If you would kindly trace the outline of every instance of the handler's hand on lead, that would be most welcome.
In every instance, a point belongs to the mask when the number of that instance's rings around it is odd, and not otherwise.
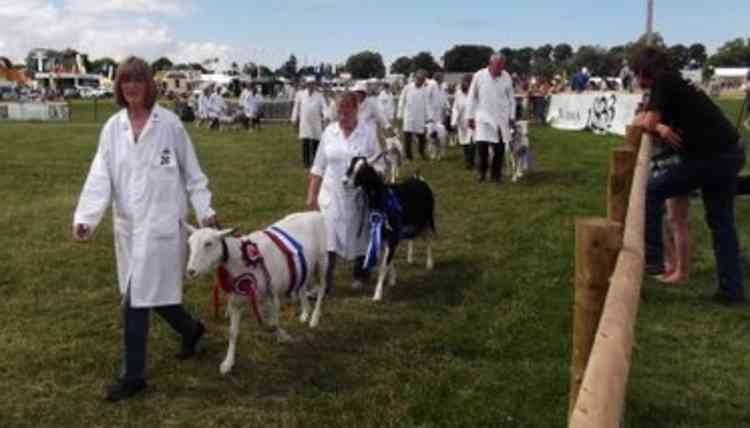
[[[475,130],[475,120],[473,119],[468,119],[467,122],[468,128],[472,130]]]
[[[682,145],[682,139],[680,135],[668,126],[663,124],[659,124],[656,129],[659,136],[666,142],[672,146],[679,149]]]
[[[85,241],[89,239],[91,235],[91,230],[89,226],[85,224],[78,223],[73,225],[73,239],[76,241]]]

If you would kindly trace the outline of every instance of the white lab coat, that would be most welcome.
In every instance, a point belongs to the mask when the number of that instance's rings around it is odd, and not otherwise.
[[[448,107],[448,95],[436,80],[429,80],[427,84],[429,91],[431,114],[432,119],[436,122],[442,122],[444,115],[444,113]]]
[[[226,103],[222,95],[217,93],[213,93],[210,97],[208,101],[208,115],[211,119],[221,117],[226,108]]]
[[[512,79],[509,74],[505,71],[495,78],[491,76],[487,68],[484,68],[475,73],[469,90],[467,104],[467,119],[474,119],[476,124],[475,133],[475,141],[480,142],[498,143],[500,133],[504,142],[510,142],[511,137],[510,120],[515,120],[515,113],[516,107]]]
[[[389,122],[394,120],[395,115],[395,111],[394,96],[390,91],[383,89],[380,93],[378,97],[378,102],[382,112],[384,116]]]
[[[367,123],[377,128],[378,127],[385,129],[391,128],[390,122],[384,114],[376,97],[374,96],[367,96],[360,104],[358,107],[358,121]]]
[[[201,93],[198,98],[198,102],[197,115],[199,119],[204,119],[208,117],[208,106],[209,98],[203,93]]]
[[[376,130],[373,126],[359,122],[354,131],[346,139],[337,122],[329,124],[324,133],[310,173],[322,177],[321,189],[318,198],[318,203],[325,219],[328,250],[336,253],[343,258],[350,260],[365,254],[369,238],[367,223],[365,198],[361,190],[343,187],[342,181],[353,157],[358,156],[372,157],[380,152]],[[373,165],[381,172],[384,166],[381,161]]]
[[[413,82],[405,86],[399,98],[398,117],[403,119],[403,131],[418,134],[424,134],[426,122],[431,119],[431,111],[429,95],[429,91],[426,83],[419,87]]]
[[[320,140],[322,133],[322,123],[326,113],[327,104],[322,94],[316,90],[311,93],[306,89],[297,93],[293,107],[291,117],[291,121],[299,124],[299,139],[305,139]]]
[[[324,117],[328,124],[338,120],[338,108],[336,100],[332,98],[326,100],[326,108]]]
[[[464,94],[460,89],[456,89],[455,96],[451,116],[451,126],[457,129],[457,134],[460,145],[468,145],[473,143],[473,131],[468,126],[466,115],[467,94]]]
[[[95,230],[111,201],[113,208],[114,239],[120,292],[125,296],[129,284],[132,307],[147,307],[180,304],[182,300],[182,280],[187,253],[186,236],[178,221],[187,217],[187,197],[200,220],[215,214],[211,204],[211,194],[207,187],[208,180],[201,170],[190,139],[182,124],[175,114],[159,106],[155,105],[137,143],[135,144],[127,111],[121,110],[108,120],[101,132],[98,148],[87,177],[74,216],[74,224],[86,224]]]
[[[259,100],[258,96],[253,94],[248,90],[246,95],[241,99],[240,104],[242,106],[244,115],[249,118],[254,118],[258,115],[259,105]]]

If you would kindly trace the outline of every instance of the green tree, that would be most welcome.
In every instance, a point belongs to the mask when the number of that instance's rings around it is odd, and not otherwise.
[[[553,50],[553,54],[554,62],[559,65],[563,65],[567,63],[574,55],[574,50],[568,43],[562,43],[555,46]]]
[[[297,76],[297,59],[295,55],[291,54],[288,60],[277,70],[275,74],[289,79],[295,79]]]
[[[360,79],[375,77],[381,78],[385,76],[385,66],[382,57],[379,53],[371,51],[362,51],[349,57],[346,62],[346,68],[351,74],[353,78]]]
[[[391,65],[390,69],[390,73],[395,74],[402,74],[407,76],[414,71],[413,60],[409,57],[403,56],[396,59]]]
[[[690,61],[689,48],[681,44],[675,44],[677,45],[670,46],[667,51],[676,68],[680,70],[684,69]]]
[[[750,66],[750,39],[746,41],[745,39],[737,38],[727,42],[719,48],[717,52],[709,58],[709,63],[715,67],[741,67]]]
[[[489,58],[495,52],[491,47],[482,45],[457,45],[444,53],[443,58],[445,71],[450,72],[474,72],[486,66]]]
[[[705,46],[700,43],[695,43],[690,45],[688,49],[688,53],[690,62],[694,63],[696,67],[701,67],[706,64],[708,57]]]
[[[435,60],[431,53],[424,51],[420,52],[412,58],[413,65],[415,70],[419,69],[423,69],[430,75],[437,71],[441,71],[441,67]]]
[[[173,65],[172,61],[165,57],[160,57],[160,58],[153,62],[152,64],[152,68],[155,72],[168,70],[172,68],[174,64]]]

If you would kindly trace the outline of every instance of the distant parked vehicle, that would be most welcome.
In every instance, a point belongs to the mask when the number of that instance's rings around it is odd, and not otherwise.
[[[66,99],[76,98],[80,97],[80,94],[77,88],[65,88],[63,92],[63,97]]]

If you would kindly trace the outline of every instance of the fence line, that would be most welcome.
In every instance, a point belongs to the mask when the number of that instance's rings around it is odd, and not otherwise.
[[[628,376],[630,367],[635,325],[638,309],[644,269],[644,243],[645,191],[648,178],[652,142],[648,135],[644,134],[641,139],[629,200],[625,224],[622,249],[619,254],[599,325],[578,396],[570,417],[569,428],[599,428],[619,426],[623,415]]]

